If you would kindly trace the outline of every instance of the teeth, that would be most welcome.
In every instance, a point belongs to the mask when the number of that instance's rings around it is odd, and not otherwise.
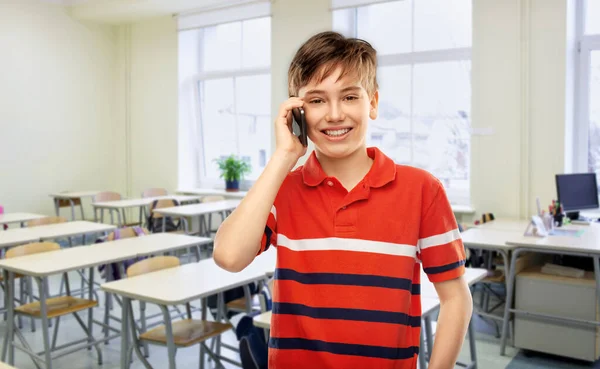
[[[345,134],[351,130],[349,129],[342,129],[338,130],[326,130],[325,133],[329,136],[341,136]]]

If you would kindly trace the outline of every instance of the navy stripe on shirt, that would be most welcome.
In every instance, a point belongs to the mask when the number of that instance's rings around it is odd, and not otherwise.
[[[421,323],[421,316],[412,316],[404,313],[396,312],[357,309],[312,307],[300,304],[286,303],[280,303],[274,302],[272,312],[275,314],[303,316],[318,319],[342,320],[368,322],[381,323],[396,324],[413,327],[420,327]]]
[[[465,265],[466,260],[460,260],[460,261],[445,265],[436,267],[423,268],[424,272],[428,274],[437,274],[441,273],[458,268],[459,267]]]
[[[377,287],[394,289],[411,290],[412,283],[411,279],[391,277],[371,275],[350,274],[332,273],[301,273],[291,269],[281,269],[279,268],[275,270],[275,279],[295,281],[302,284],[307,284],[311,285],[316,284],[341,285],[369,287]]]
[[[273,232],[267,225],[265,228],[266,242],[266,244],[264,250],[266,251],[270,247],[271,241],[272,236]]]
[[[412,346],[404,348],[362,345],[357,344],[337,343],[297,338],[270,338],[268,347],[283,350],[300,350],[319,351],[342,355],[348,355],[387,359],[397,360],[402,359],[409,359],[414,357],[414,355],[418,355],[419,347]]]

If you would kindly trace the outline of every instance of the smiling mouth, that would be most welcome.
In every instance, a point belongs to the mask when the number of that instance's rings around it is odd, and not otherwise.
[[[322,132],[326,135],[330,137],[339,137],[343,136],[352,130],[352,128],[344,128],[346,129],[330,130],[324,130],[320,132]]]

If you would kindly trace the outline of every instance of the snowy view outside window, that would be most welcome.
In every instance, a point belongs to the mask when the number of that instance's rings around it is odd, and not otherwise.
[[[180,36],[180,49],[197,50],[198,68],[199,72],[195,79],[195,90],[194,97],[197,114],[196,136],[200,142],[197,146],[198,164],[198,184],[211,187],[223,184],[218,167],[214,160],[234,154],[251,164],[252,172],[244,178],[252,181],[258,178],[271,154],[271,77],[270,73],[271,55],[271,17],[253,19],[222,24],[183,32]]]
[[[580,59],[579,68],[579,89],[577,97],[579,111],[575,124],[580,131],[578,133],[579,137],[584,138],[587,142],[578,141],[574,150],[580,156],[576,166],[580,169],[577,171],[586,170],[597,174],[599,186],[600,186],[600,21],[600,0],[588,0],[577,4],[585,5],[578,11],[584,11],[584,15],[577,17],[584,21],[583,33],[580,40],[579,55]]]
[[[349,37],[356,37],[367,40],[377,49],[379,58],[378,79],[380,90],[379,118],[370,124],[367,141],[368,145],[377,146],[398,163],[419,167],[429,171],[443,182],[451,203],[470,205],[470,130],[471,108],[471,0],[403,0],[333,11],[333,25],[335,30]]]

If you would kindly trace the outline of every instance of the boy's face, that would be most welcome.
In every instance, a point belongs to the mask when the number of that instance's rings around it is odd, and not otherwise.
[[[371,97],[367,92],[357,77],[350,74],[338,80],[342,68],[338,68],[320,83],[313,81],[299,90],[299,97],[303,99],[309,137],[319,152],[328,157],[338,159],[349,156],[357,150],[365,147],[367,127],[369,119],[377,119],[378,95],[377,91]]]

